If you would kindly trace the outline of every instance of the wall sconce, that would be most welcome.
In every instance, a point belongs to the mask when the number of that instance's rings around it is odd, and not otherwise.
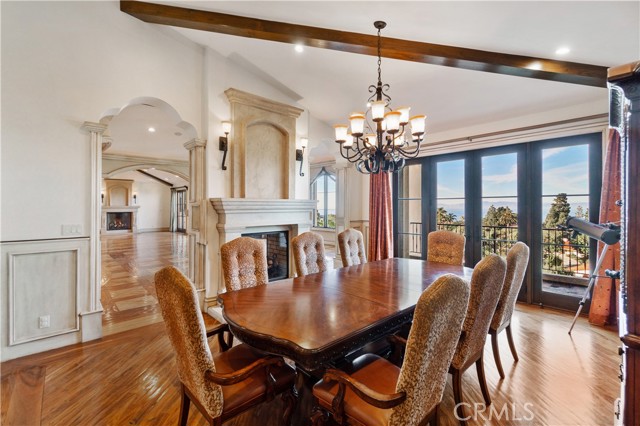
[[[137,193],[136,195],[134,192],[133,197],[134,204],[137,204]]]
[[[222,128],[225,136],[219,136],[219,150],[224,152],[223,156],[222,165],[222,170],[227,170],[225,163],[228,150],[228,135],[231,129],[231,122],[223,121],[222,124]]]
[[[104,201],[105,195],[104,193],[101,193],[101,202],[103,205]]]
[[[303,177],[305,175],[302,171],[304,155],[304,151],[307,146],[308,142],[308,138],[301,138],[301,149],[296,149],[296,161],[300,161],[300,167],[299,176]]]

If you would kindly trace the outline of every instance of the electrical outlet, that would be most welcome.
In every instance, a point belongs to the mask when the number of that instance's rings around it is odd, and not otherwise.
[[[82,225],[78,224],[66,225],[62,224],[62,235],[64,236],[77,235],[81,235],[82,233]]]
[[[50,315],[39,316],[39,327],[40,329],[45,328],[49,328],[50,326]]]

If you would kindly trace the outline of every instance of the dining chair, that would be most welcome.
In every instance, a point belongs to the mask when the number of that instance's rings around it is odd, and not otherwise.
[[[456,265],[463,265],[465,244],[465,236],[451,231],[442,230],[430,232],[427,237],[427,261],[446,263]]]
[[[366,252],[364,244],[364,239],[362,233],[358,230],[349,228],[338,234],[338,243],[343,267],[344,266],[349,266],[362,264],[367,262]]]
[[[296,269],[298,276],[304,276],[310,274],[327,271],[327,264],[325,256],[324,241],[322,235],[309,231],[292,238],[291,243]]]
[[[458,412],[458,419],[464,418],[462,403],[462,375],[471,365],[475,364],[482,393],[486,406],[490,405],[491,401],[486,382],[483,359],[484,348],[490,323],[496,308],[505,277],[506,261],[496,254],[490,254],[476,264],[471,277],[471,290],[469,302],[459,341],[449,371],[452,375],[452,379],[454,398]]]
[[[528,264],[529,254],[529,247],[525,244],[521,242],[517,242],[507,253],[506,264],[506,273],[504,283],[496,309],[489,327],[494,358],[501,379],[505,377],[500,358],[498,342],[498,335],[502,330],[506,330],[509,346],[515,362],[519,360],[514,343],[511,330],[511,320],[517,297],[522,285]]]
[[[218,426],[227,420],[263,402],[273,399],[275,395],[281,394],[285,405],[283,416],[284,424],[290,425],[290,417],[296,401],[293,390],[295,379],[295,371],[285,363],[281,357],[263,356],[245,344],[234,346],[225,351],[213,355],[208,345],[204,323],[195,287],[176,267],[170,266],[164,268],[155,274],[155,286],[159,304],[170,341],[175,352],[178,374],[181,384],[181,402],[178,425],[186,426],[191,401],[206,419],[208,424]],[[221,332],[227,329],[226,323],[220,326]]]
[[[410,426],[429,423],[433,426],[437,425],[438,409],[446,383],[448,369],[456,347],[469,298],[469,286],[463,279],[450,273],[439,278],[422,293],[415,307],[413,323],[406,344],[404,360],[400,367],[385,359],[373,354],[365,354],[355,360],[351,375],[336,369],[327,370],[322,380],[313,386],[314,406],[312,421],[314,426],[326,424],[333,418],[338,424],[377,426]],[[398,343],[397,337],[393,342]]]
[[[221,252],[222,268],[226,290],[230,291],[263,285],[268,283],[268,268],[266,252],[266,240],[250,238],[251,237],[240,237],[221,245]]]

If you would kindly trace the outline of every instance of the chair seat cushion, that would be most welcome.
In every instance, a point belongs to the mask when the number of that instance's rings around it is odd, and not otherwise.
[[[374,354],[366,354],[353,361],[354,372],[350,375],[355,380],[380,393],[391,394],[396,393],[396,385],[401,369],[386,360]],[[392,409],[381,409],[368,404],[361,399],[347,387],[345,392],[344,409],[347,416],[363,424],[371,426],[382,426],[388,424]],[[338,390],[338,383],[333,381],[327,382],[322,380],[313,386],[313,394],[318,400],[321,407],[330,410],[332,401]]]
[[[223,409],[225,413],[229,414],[247,404],[251,405],[254,401],[264,399],[266,388],[266,375],[263,369],[257,371],[246,379],[237,384],[222,387],[224,402]],[[255,361],[264,357],[264,355],[258,352],[246,344],[241,344],[231,348],[227,351],[218,353],[213,356],[217,373],[231,373],[247,366]],[[276,382],[274,392],[278,393],[287,388],[292,387],[295,380],[295,371],[284,363],[282,366],[278,366],[272,365],[270,371]]]

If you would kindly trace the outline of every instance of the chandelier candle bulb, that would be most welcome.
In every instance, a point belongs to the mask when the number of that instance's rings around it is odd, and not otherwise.
[[[400,124],[404,126],[405,125],[409,122],[410,116],[409,117],[411,107],[400,107],[396,109],[401,115],[400,120]]]
[[[364,134],[364,129],[365,115],[362,113],[353,113],[350,117],[350,123],[352,135],[359,137]]]
[[[385,119],[384,121],[386,124],[388,133],[393,134],[397,133],[400,129],[400,125],[401,113],[397,111],[391,111],[384,115]]]
[[[377,122],[383,120],[385,112],[386,103],[387,102],[383,100],[379,100],[371,103],[371,110],[372,120]]]
[[[345,141],[341,144],[346,148],[351,148],[354,142],[353,135],[347,132],[346,141]]]
[[[345,125],[335,125],[334,127],[335,131],[336,141],[340,143],[343,143],[347,141],[347,126]]]
[[[416,115],[416,116],[410,118],[411,123],[412,135],[417,136],[423,135],[425,132],[425,124],[426,116],[424,115]]]

